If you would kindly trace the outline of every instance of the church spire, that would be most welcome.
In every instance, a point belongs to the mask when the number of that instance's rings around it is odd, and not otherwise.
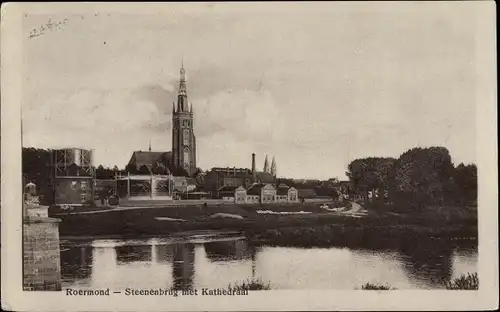
[[[266,154],[264,165],[263,171],[268,173],[269,172],[269,168],[268,157]]]
[[[186,93],[186,83],[185,70],[183,64],[181,66],[180,73],[180,77],[179,94],[181,94],[185,95]]]
[[[151,152],[151,141],[149,141],[149,152]]]
[[[270,172],[273,177],[276,177],[277,173],[276,163],[275,161],[275,157],[273,156],[271,164],[271,172]]]
[[[175,110],[175,102],[173,102],[172,105],[172,113],[173,115],[176,111]]]
[[[178,95],[177,112],[187,112],[188,110],[187,92],[186,81],[184,66],[182,61],[180,72],[180,76],[179,85]]]

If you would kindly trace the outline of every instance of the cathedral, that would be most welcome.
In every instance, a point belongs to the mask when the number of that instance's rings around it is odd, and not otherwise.
[[[194,132],[194,116],[192,106],[188,101],[185,70],[182,64],[180,71],[179,87],[177,97],[177,102],[174,101],[172,109],[172,148],[171,152],[155,152],[151,151],[151,145],[148,151],[135,151],[129,161],[128,166],[135,167],[136,170],[145,165],[151,171],[154,166],[159,164],[164,159],[176,168],[183,168],[191,176],[198,170],[196,162],[196,138]]]
[[[192,106],[188,101],[186,82],[185,71],[183,65],[181,65],[179,87],[177,98],[177,103],[173,102],[172,115],[172,162],[175,167],[180,168],[184,168],[190,175],[194,174],[197,169],[196,164],[196,138],[194,132],[194,118]]]

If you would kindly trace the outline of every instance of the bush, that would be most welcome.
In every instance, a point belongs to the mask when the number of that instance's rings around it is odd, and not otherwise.
[[[240,291],[247,290],[271,290],[270,283],[265,284],[261,279],[254,279],[248,280],[244,281],[243,281],[234,285],[229,284],[229,288]]]
[[[478,290],[479,288],[479,281],[478,274],[476,273],[467,273],[467,275],[464,274],[457,278],[455,278],[449,281],[445,282],[445,285],[446,289],[451,290]]]
[[[365,283],[367,284],[362,285],[362,290],[395,290],[395,288],[393,288],[387,285],[388,286],[377,284]]]

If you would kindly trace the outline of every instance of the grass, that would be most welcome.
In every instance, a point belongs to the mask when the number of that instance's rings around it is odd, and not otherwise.
[[[229,287],[235,290],[242,291],[247,290],[245,291],[256,290],[271,290],[270,283],[265,283],[260,279],[248,279],[235,284],[234,285],[230,284]]]
[[[394,290],[397,288],[393,288],[387,285],[375,284],[369,283],[365,283],[365,284],[361,286],[363,287],[360,289],[365,290]]]
[[[318,203],[312,204],[240,205],[232,204],[216,206],[188,205],[184,207],[146,208],[132,210],[110,211],[101,213],[69,215],[50,215],[62,220],[59,226],[61,236],[95,236],[116,235],[136,237],[142,235],[161,235],[194,230],[243,230],[252,241],[266,241],[273,244],[283,244],[308,247],[315,246],[326,246],[347,241],[371,240],[373,234],[384,239],[416,236],[433,237],[438,236],[461,237],[477,237],[477,218],[473,218],[473,212],[466,218],[455,220],[453,212],[466,210],[449,207],[442,207],[419,214],[410,213],[397,215],[369,210],[368,216],[361,218],[325,213]],[[314,213],[301,215],[258,215],[256,209],[271,209],[275,211],[309,211]],[[216,213],[227,213],[241,215],[244,220],[209,218]],[[186,223],[158,221],[155,217],[166,217],[186,220]],[[330,207],[344,204],[339,202],[329,204]]]
[[[468,273],[462,275],[458,277],[445,282],[445,288],[449,290],[479,290],[479,279],[477,273]],[[396,288],[393,288],[388,285],[375,284],[369,283],[365,283],[361,289],[364,290],[396,290]]]
[[[447,290],[478,290],[479,288],[479,281],[478,274],[476,273],[468,273],[460,276],[444,283]]]

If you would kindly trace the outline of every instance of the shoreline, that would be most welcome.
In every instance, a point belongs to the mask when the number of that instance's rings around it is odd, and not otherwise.
[[[457,208],[410,214],[398,214],[369,211],[362,216],[354,216],[347,213],[326,212],[316,204],[282,205],[234,205],[227,205],[202,207],[198,206],[170,207],[163,209],[158,207],[137,209],[117,210],[91,214],[83,214],[51,215],[60,220],[60,240],[80,241],[98,239],[134,239],[158,237],[178,237],[190,233],[244,233],[246,238],[256,242],[275,242],[282,244],[295,241],[294,245],[339,244],[346,242],[354,244],[371,242],[376,245],[378,241],[388,241],[392,244],[413,239],[427,239],[455,241],[477,241],[477,218],[472,211],[457,213]],[[277,211],[306,211],[311,212],[306,214],[259,214],[256,210],[269,210]]]

